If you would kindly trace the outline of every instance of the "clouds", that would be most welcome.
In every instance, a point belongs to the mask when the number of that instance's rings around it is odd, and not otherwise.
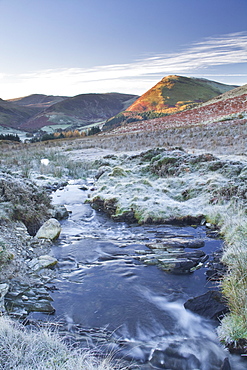
[[[183,49],[178,53],[153,55],[149,57],[133,61],[129,63],[98,66],[90,68],[68,68],[44,70],[13,76],[7,76],[0,73],[1,83],[0,97],[3,97],[7,93],[15,96],[26,95],[34,93],[39,93],[59,95],[74,95],[89,92],[105,92],[114,91],[134,93],[141,93],[150,88],[164,76],[171,74],[185,74],[206,76],[203,72],[215,66],[232,66],[243,63],[247,63],[247,32],[234,33],[216,37],[210,37]],[[246,78],[247,74],[239,74]]]

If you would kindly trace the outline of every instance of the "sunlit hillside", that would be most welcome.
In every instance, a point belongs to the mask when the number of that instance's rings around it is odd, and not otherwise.
[[[149,90],[133,103],[127,110],[128,111],[136,112],[149,111],[153,111],[165,113],[174,113],[191,107],[195,104],[207,101],[218,95],[230,90],[237,86],[227,85],[204,79],[191,78],[173,75],[169,76],[165,77],[157,84]]]

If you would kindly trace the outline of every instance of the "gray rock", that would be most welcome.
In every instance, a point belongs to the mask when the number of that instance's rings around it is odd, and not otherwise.
[[[23,285],[16,285],[12,287],[11,291],[7,293],[6,298],[6,306],[10,315],[19,318],[25,318],[29,312],[34,312],[54,313],[55,310],[51,303],[52,299],[47,291],[44,286],[40,285],[31,288],[27,285],[21,284]]]
[[[44,223],[38,231],[36,235],[36,238],[41,238],[54,240],[58,238],[60,234],[61,230],[61,227],[59,221],[54,218],[52,218],[50,219]]]
[[[4,302],[5,296],[7,293],[9,289],[9,285],[6,283],[2,283],[4,284],[0,284],[0,312],[4,312],[5,310]]]
[[[225,358],[220,369],[221,370],[231,370],[231,366],[228,358]]]
[[[54,218],[58,220],[61,220],[65,219],[69,217],[69,213],[65,206],[63,205],[55,205],[54,210]]]
[[[29,268],[33,271],[37,271],[44,268],[48,268],[52,267],[58,263],[57,259],[48,255],[43,255],[41,256],[33,259],[29,262],[28,263]]]
[[[194,298],[189,299],[184,305],[185,308],[204,317],[217,320],[218,319],[228,312],[229,310],[224,299],[222,295],[219,291],[208,291],[208,292],[204,294]]]
[[[160,242],[146,244],[146,246],[150,248],[152,252],[144,256],[138,257],[143,263],[150,265],[156,265],[163,270],[170,273],[177,274],[188,274],[201,267],[208,257],[203,251],[197,249],[204,245],[204,241],[199,239],[192,239],[174,238],[169,239],[164,239]],[[185,251],[185,248],[195,248],[197,250],[189,251]]]

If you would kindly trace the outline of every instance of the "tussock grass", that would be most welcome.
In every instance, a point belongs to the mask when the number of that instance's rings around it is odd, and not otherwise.
[[[225,344],[229,345],[233,343],[237,345],[240,340],[243,339],[247,340],[247,254],[247,216],[245,206],[240,200],[238,201],[232,201],[219,213],[211,215],[211,221],[213,218],[217,219],[217,223],[220,227],[221,232],[224,238],[225,242],[223,251],[222,262],[228,266],[228,272],[223,279],[221,283],[222,291],[227,300],[230,311],[231,312],[224,317],[218,330],[219,337]]]
[[[0,319],[0,370],[7,370],[13,369],[18,370],[102,370],[125,369],[118,364],[113,364],[110,357],[103,359],[98,359],[88,351],[70,347],[56,334],[47,329],[41,329],[37,331],[32,331],[28,330],[23,326],[16,322],[2,316]]]

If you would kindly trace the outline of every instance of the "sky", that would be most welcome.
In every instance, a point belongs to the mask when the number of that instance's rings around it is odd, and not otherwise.
[[[141,95],[167,75],[178,75],[190,77],[204,78],[227,84],[242,85],[247,83],[247,0],[0,0],[0,98],[7,99],[25,96],[36,93],[50,95],[72,96],[85,93],[96,93],[117,92]]]

